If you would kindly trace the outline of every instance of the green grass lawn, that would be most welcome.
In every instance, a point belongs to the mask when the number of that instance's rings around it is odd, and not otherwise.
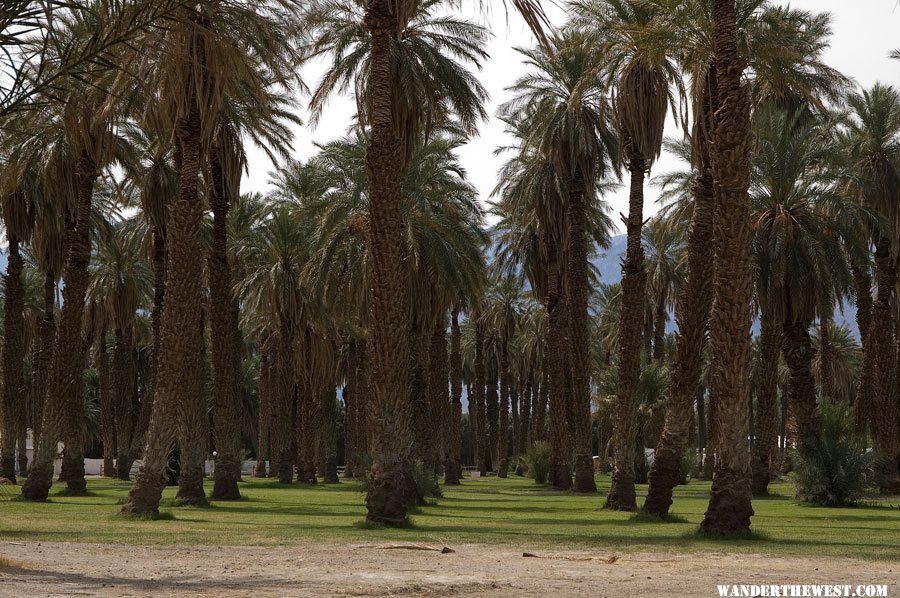
[[[471,542],[513,544],[524,549],[557,547],[590,548],[605,552],[625,550],[741,552],[844,556],[872,559],[900,559],[900,504],[874,500],[863,507],[832,509],[797,504],[792,497],[792,487],[785,483],[773,484],[774,496],[754,501],[753,535],[747,539],[723,541],[701,537],[695,532],[707,505],[709,482],[695,482],[677,488],[672,522],[646,521],[626,513],[605,511],[601,509],[610,478],[598,476],[599,494],[587,496],[552,491],[535,485],[531,480],[513,476],[508,479],[464,480],[463,486],[443,488],[444,496],[434,504],[416,509],[410,529],[373,529],[359,525],[365,514],[361,485],[348,481],[336,486],[280,486],[273,481],[249,479],[240,486],[245,499],[236,503],[218,502],[207,508],[172,507],[175,488],[167,488],[162,511],[173,518],[150,521],[129,520],[116,515],[129,483],[94,478],[89,480],[90,497],[68,497],[57,494],[56,486],[47,503],[30,503],[17,499],[18,487],[0,487],[0,536],[3,540],[100,542],[146,544],[239,545],[329,542],[409,541],[452,544]],[[639,497],[647,486],[638,486]]]

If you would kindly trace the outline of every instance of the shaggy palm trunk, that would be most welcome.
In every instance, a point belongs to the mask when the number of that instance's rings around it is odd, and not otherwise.
[[[114,389],[116,442],[117,452],[116,463],[117,467],[116,474],[120,480],[129,480],[132,463],[131,450],[132,435],[134,427],[134,377],[132,351],[133,347],[133,331],[130,323],[126,323],[123,327],[115,330],[114,361]]]
[[[412,433],[409,408],[410,388],[408,365],[410,357],[408,316],[409,310],[405,270],[407,266],[402,260],[402,217],[399,206],[402,159],[394,114],[395,93],[390,44],[396,40],[398,28],[397,4],[386,0],[367,0],[364,24],[371,37],[367,98],[369,103],[370,139],[366,154],[366,168],[369,185],[369,231],[368,246],[371,253],[371,276],[369,294],[369,367],[371,406],[372,473],[366,499],[368,521],[390,524],[404,524],[414,494],[411,457]]]
[[[549,380],[548,367],[544,365],[541,372],[541,379],[537,396],[536,407],[533,411],[533,429],[532,440],[533,442],[546,440],[546,424],[547,410],[549,399]]]
[[[547,251],[548,289],[545,305],[548,315],[548,323],[546,359],[550,426],[550,481],[554,488],[566,490],[572,487],[571,464],[571,454],[567,384],[569,363],[567,355],[568,327],[568,317],[565,298],[563,291],[563,276],[557,242],[548,234],[544,237]]]
[[[293,338],[289,327],[282,325],[277,336],[278,347],[273,367],[272,384],[270,391],[270,417],[271,475],[275,475],[281,484],[290,484],[293,479],[293,467],[295,459],[295,452],[292,447],[292,440],[294,425],[293,398],[294,394],[293,358]]]
[[[644,160],[639,157],[631,157],[629,168],[631,174],[626,254],[622,269],[622,308],[619,330],[619,347],[618,386],[615,407],[615,423],[613,435],[614,464],[610,488],[605,508],[630,511],[636,510],[635,478],[637,398],[638,384],[640,375],[641,329],[644,311],[645,284],[644,253],[641,244],[641,230],[643,223],[643,180],[646,169]]]
[[[103,449],[103,469],[105,477],[116,477],[116,471],[114,463],[116,452],[115,437],[115,391],[109,364],[106,323],[104,321],[98,341],[97,364],[99,379],[99,398],[101,434]]]
[[[748,407],[749,393],[751,332],[751,288],[749,207],[748,203],[750,131],[750,97],[742,78],[745,61],[738,55],[735,5],[734,0],[714,0],[713,10],[717,89],[720,106],[717,112],[711,155],[716,195],[713,244],[715,256],[714,292],[710,337],[714,358],[711,375],[711,390],[717,429],[715,468],[710,500],[701,528],[706,533],[729,535],[748,531],[752,514]]]
[[[485,395],[485,409],[487,421],[486,430],[488,437],[488,444],[490,451],[490,471],[497,473],[500,461],[499,438],[499,387],[498,378],[499,376],[495,354],[488,361]]]
[[[430,342],[430,335],[416,328],[411,335],[410,344],[413,358],[410,365],[411,391],[412,423],[415,439],[414,457],[426,465],[430,459],[434,432],[433,426],[435,421],[430,397],[428,391],[428,365]]]
[[[872,318],[873,303],[872,298],[872,280],[868,264],[859,264],[851,258],[850,262],[855,285],[856,319],[859,332],[863,355],[863,362],[857,383],[854,412],[854,425],[856,433],[859,437],[865,437],[868,432],[871,419],[872,383],[874,376],[874,353],[870,347],[869,334]]]
[[[357,360],[353,342],[346,346],[346,381],[342,390],[342,398],[344,409],[343,431],[344,435],[344,477],[348,479],[354,477],[354,463],[356,452],[357,418],[356,411],[357,407],[354,388],[357,369]]]
[[[480,313],[477,309],[474,314],[475,322],[475,388],[474,393],[475,419],[472,423],[473,427],[475,444],[474,448],[475,464],[481,475],[485,476],[487,472],[485,450],[487,443],[486,435],[487,425],[485,413],[485,388],[484,339],[483,325],[481,321]]]
[[[897,462],[897,398],[895,392],[894,369],[896,365],[896,346],[892,306],[892,298],[897,281],[897,265],[891,254],[891,240],[876,232],[875,243],[875,258],[877,293],[873,306],[869,334],[869,354],[863,357],[875,365],[872,389],[872,407],[870,425],[875,451],[880,455],[877,481],[881,493],[886,495],[900,493],[900,481]]]
[[[23,259],[19,251],[19,239],[13,234],[8,232],[8,256],[7,271],[3,278],[4,288],[4,335],[2,369],[3,368],[2,408],[0,412],[3,416],[2,443],[0,443],[0,478],[5,478],[14,483],[16,463],[16,440],[24,431],[26,424],[26,408],[23,365],[25,354],[25,348],[23,344],[24,330],[24,290],[22,280]]]
[[[810,445],[818,433],[816,409],[816,390],[812,366],[814,352],[809,332],[809,322],[802,322],[790,316],[790,309],[785,321],[783,328],[783,352],[790,374],[789,395],[792,408],[797,424],[798,440],[801,445]]]
[[[676,299],[676,319],[678,326],[674,360],[671,370],[671,387],[665,418],[663,433],[657,446],[649,474],[648,494],[642,509],[648,513],[662,517],[667,515],[672,502],[673,489],[680,481],[680,471],[687,442],[691,408],[701,385],[703,358],[712,299],[712,280],[713,256],[709,249],[713,233],[713,200],[712,177],[707,160],[702,159],[698,178],[694,183],[694,208],[687,241],[688,274],[684,285]],[[703,402],[701,394],[698,405],[699,410],[703,412]],[[705,145],[700,151],[705,154]]]
[[[462,371],[461,334],[458,317],[458,310],[454,309],[451,314],[450,351],[449,356],[450,400],[451,400],[450,419],[448,428],[447,449],[448,458],[445,468],[445,484],[458,485],[462,476],[461,459],[461,441],[460,430],[462,410],[461,400],[462,390]]]
[[[336,437],[336,418],[337,406],[336,385],[328,383],[321,393],[321,440],[320,449],[323,454],[324,465],[323,474],[324,482],[330,484],[339,483],[337,468]]]
[[[360,341],[358,345],[358,359],[357,374],[354,397],[357,405],[356,410],[356,421],[357,425],[355,445],[357,453],[357,469],[356,476],[361,477],[367,475],[368,471],[366,467],[372,446],[371,427],[369,426],[371,405],[369,387],[368,364],[368,354],[365,341]]]
[[[500,387],[497,438],[498,461],[494,468],[498,471],[498,477],[505,479],[508,475],[509,462],[508,455],[509,450],[508,443],[508,425],[510,394],[510,380],[508,330],[504,329],[503,335],[500,347],[499,363],[500,367]]]
[[[57,453],[57,443],[62,438],[66,444],[66,454],[76,461],[81,458],[80,479],[77,474],[67,484],[73,494],[86,491],[83,475],[83,459],[81,445],[81,428],[83,417],[83,383],[84,349],[82,337],[82,324],[86,294],[89,278],[88,268],[91,252],[91,236],[90,231],[93,188],[97,177],[96,165],[88,153],[84,151],[77,166],[78,189],[74,220],[67,219],[66,243],[67,252],[63,275],[63,300],[59,326],[54,344],[44,405],[42,432],[27,479],[22,488],[22,497],[31,500],[46,500],[52,483],[53,463]]]
[[[531,419],[532,405],[532,398],[533,392],[537,387],[533,383],[533,371],[529,371],[525,379],[523,391],[520,403],[519,444],[516,454],[524,455],[530,446],[532,441],[532,423]]]
[[[210,160],[211,184],[210,202],[213,214],[212,238],[208,258],[210,297],[210,326],[212,348],[213,400],[212,410],[216,454],[212,498],[219,500],[237,500],[241,497],[238,485],[241,475],[241,433],[240,428],[241,398],[240,393],[241,347],[238,306],[231,293],[232,280],[228,254],[227,221],[228,210],[234,198],[224,178],[218,152],[214,150]]]
[[[665,356],[665,326],[667,318],[666,306],[667,300],[666,294],[662,293],[658,299],[655,311],[652,356],[654,361],[661,361]]]
[[[166,483],[166,465],[178,434],[182,441],[197,434],[204,427],[205,407],[202,403],[201,383],[202,369],[199,357],[201,350],[201,300],[202,270],[199,232],[204,208],[198,194],[198,176],[200,169],[200,116],[195,108],[187,116],[178,120],[176,132],[181,151],[178,198],[169,206],[166,243],[166,268],[165,299],[162,309],[152,412],[143,453],[143,462],[122,508],[122,514],[149,516],[158,514],[159,502]],[[183,501],[201,503],[206,501],[201,484],[198,496],[181,495]],[[185,472],[183,465],[191,459],[182,444],[182,477],[193,472]]]
[[[32,370],[31,393],[32,442],[35,447],[40,441],[42,431],[43,407],[46,395],[47,377],[50,368],[54,339],[56,331],[55,304],[56,275],[47,271],[44,275],[43,296],[43,311],[39,327],[38,350],[33,360]]]
[[[510,390],[510,410],[512,422],[512,444],[511,449],[515,464],[520,453],[520,448],[521,444],[520,437],[521,430],[520,425],[519,402],[521,389],[521,384],[516,378],[511,385]]]
[[[438,320],[433,330],[430,341],[428,381],[428,392],[432,406],[433,422],[437,422],[437,428],[432,427],[432,444],[428,463],[428,470],[440,475],[443,463],[447,460],[447,445],[451,415],[451,409],[448,385],[448,359],[446,325],[446,320],[443,314]]]
[[[763,306],[761,317],[760,349],[756,398],[756,416],[752,454],[752,491],[755,496],[767,496],[771,470],[776,448],[777,402],[777,376],[782,334],[777,322],[770,310]]]
[[[259,366],[258,415],[258,443],[257,458],[253,477],[265,478],[267,474],[266,463],[270,456],[269,445],[270,417],[270,406],[272,398],[272,357],[268,342],[264,342],[261,352]]]
[[[154,294],[153,305],[151,309],[151,323],[153,338],[149,360],[149,380],[146,386],[146,392],[142,394],[140,408],[131,443],[131,458],[135,459],[140,456],[146,441],[146,436],[152,414],[158,368],[162,308],[165,294],[166,268],[166,227],[155,227],[153,234],[153,254],[152,258],[154,275]]]
[[[579,168],[568,183],[569,249],[566,269],[569,288],[570,331],[569,341],[571,381],[570,430],[572,438],[575,481],[574,488],[577,492],[596,492],[591,446],[590,404],[591,400],[590,383],[590,353],[588,301],[590,289],[588,271],[589,249],[585,218],[585,182]]]

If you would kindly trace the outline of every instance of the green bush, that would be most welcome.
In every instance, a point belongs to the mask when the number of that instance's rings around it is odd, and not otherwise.
[[[528,450],[525,458],[527,465],[527,473],[536,483],[541,484],[546,483],[549,475],[550,467],[550,459],[551,453],[549,443],[542,441],[537,441]]]
[[[862,497],[873,476],[874,456],[866,451],[864,443],[854,434],[848,408],[844,403],[822,404],[819,411],[820,435],[797,449],[794,461],[797,498],[805,502],[831,507],[853,504]]]
[[[692,448],[687,448],[684,450],[680,472],[680,479],[679,484],[683,485],[687,484],[692,474],[697,468],[699,464],[699,457],[696,450]]]
[[[441,497],[441,492],[438,480],[433,470],[426,466],[421,459],[416,459],[413,465],[412,473],[420,503],[426,498],[437,498]]]

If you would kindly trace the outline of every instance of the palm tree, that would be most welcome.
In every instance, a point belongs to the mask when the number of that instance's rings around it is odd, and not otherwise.
[[[892,87],[876,83],[871,89],[849,95],[847,101],[851,112],[846,121],[846,130],[841,136],[842,153],[856,181],[849,189],[874,216],[870,228],[871,243],[874,247],[875,280],[877,291],[871,310],[869,326],[864,338],[864,357],[861,392],[871,378],[871,405],[866,405],[867,393],[860,392],[859,398],[864,402],[856,407],[870,417],[875,447],[882,455],[879,483],[882,493],[894,494],[900,486],[897,470],[897,403],[891,389],[896,363],[895,327],[891,305],[897,281],[897,254],[891,240],[896,238],[900,192],[900,169],[896,158],[900,155],[900,92]],[[859,270],[861,259],[853,260]]]
[[[648,276],[647,289],[649,300],[653,308],[653,336],[652,359],[663,360],[665,350],[665,325],[668,318],[668,313],[681,286],[684,276],[684,248],[683,241],[686,232],[684,222],[680,220],[679,215],[675,213],[667,218],[657,217],[650,221],[642,231],[643,243],[647,252],[646,268]]]
[[[165,467],[177,430],[182,460],[179,498],[185,503],[205,503],[202,481],[205,449],[196,433],[205,418],[205,405],[200,403],[201,288],[202,284],[199,231],[204,207],[198,194],[197,179],[203,163],[203,153],[212,140],[226,101],[243,93],[263,94],[273,87],[291,88],[294,63],[290,32],[296,23],[297,5],[289,0],[281,0],[248,10],[212,0],[182,8],[166,29],[154,34],[147,47],[158,48],[161,54],[144,56],[149,79],[158,87],[162,110],[177,142],[179,169],[179,197],[168,206],[166,288],[160,328],[160,348],[153,411],[143,455],[143,463],[122,510],[126,514],[144,515],[156,513],[165,481]]]
[[[520,78],[510,89],[516,96],[501,108],[501,113],[509,120],[515,114],[525,115],[519,130],[523,133],[520,152],[524,156],[530,154],[541,156],[555,170],[566,215],[567,225],[553,243],[561,247],[565,241],[568,251],[556,277],[566,277],[568,296],[561,306],[555,308],[569,311],[571,397],[568,409],[575,419],[569,423],[573,431],[575,482],[576,490],[584,492],[596,491],[590,447],[590,394],[588,361],[587,310],[589,291],[588,259],[592,251],[590,219],[591,204],[598,201],[599,183],[606,174],[617,149],[610,122],[611,115],[604,87],[599,82],[595,55],[584,47],[584,38],[570,35],[553,41],[554,51],[543,48],[521,51],[533,73]],[[554,479],[569,479],[569,472],[554,474]]]
[[[455,117],[469,131],[484,114],[482,104],[486,93],[462,63],[478,64],[485,55],[482,48],[487,36],[485,29],[457,20],[432,17],[439,2],[369,0],[351,5],[324,1],[313,4],[306,18],[315,40],[310,46],[310,55],[332,53],[332,64],[313,96],[313,114],[319,113],[327,97],[339,89],[354,87],[361,123],[370,129],[366,160],[369,198],[368,249],[371,253],[368,340],[369,373],[374,441],[372,479],[367,496],[367,520],[392,524],[404,523],[411,480],[411,417],[407,405],[412,383],[407,371],[410,352],[407,317],[410,301],[403,283],[405,258],[399,231],[404,224],[400,208],[400,188],[405,166],[423,131],[438,126]]]
[[[614,91],[615,125],[621,139],[622,155],[630,174],[629,214],[626,222],[627,248],[623,264],[622,291],[623,300],[620,327],[619,385],[616,422],[614,433],[615,467],[606,507],[618,510],[636,510],[634,483],[634,430],[637,404],[636,395],[640,372],[640,342],[646,279],[641,234],[643,222],[643,180],[661,151],[664,125],[671,98],[670,86],[680,87],[680,76],[675,65],[665,51],[665,45],[659,43],[662,15],[650,4],[629,0],[575,3],[576,21],[583,27],[592,27],[599,32],[596,37],[597,50],[608,63],[604,66]]]

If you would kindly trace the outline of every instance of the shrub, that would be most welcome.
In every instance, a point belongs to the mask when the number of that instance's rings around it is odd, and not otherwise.
[[[864,443],[853,433],[848,407],[844,403],[824,404],[820,407],[820,434],[797,449],[794,461],[797,498],[803,501],[824,506],[840,506],[855,503],[862,497],[873,476],[874,456],[866,451]]]
[[[413,465],[412,474],[418,496],[420,503],[424,503],[424,499],[430,497],[437,498],[441,497],[441,492],[437,477],[432,469],[426,466],[421,459],[416,459]]]
[[[697,468],[699,464],[699,458],[696,450],[687,447],[684,451],[680,471],[680,477],[679,484],[683,485],[687,484],[692,474]]]
[[[549,475],[550,465],[550,455],[551,455],[549,443],[542,441],[534,443],[528,450],[525,458],[527,465],[527,473],[536,483],[541,484],[546,483]]]

